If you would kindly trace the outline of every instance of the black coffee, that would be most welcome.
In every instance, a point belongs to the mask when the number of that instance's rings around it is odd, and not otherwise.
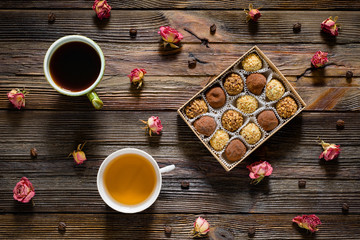
[[[67,90],[75,92],[81,91],[86,89],[92,85],[95,82],[99,75],[101,67],[101,60],[96,50],[89,45],[85,43],[81,42],[70,42],[61,46],[55,51],[50,60],[50,73],[52,78],[57,85]]]

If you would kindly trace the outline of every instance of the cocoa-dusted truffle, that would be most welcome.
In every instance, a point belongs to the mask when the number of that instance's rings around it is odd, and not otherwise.
[[[243,90],[243,82],[241,78],[238,74],[234,73],[230,73],[226,78],[224,82],[224,87],[228,94],[234,96],[232,95],[236,95],[242,92]]]
[[[196,99],[189,103],[185,108],[185,113],[189,118],[193,118],[201,114],[207,113],[208,109],[206,102],[203,99],[199,98],[201,99]]]
[[[262,68],[262,61],[258,55],[254,53],[252,53],[245,57],[245,59],[241,62],[244,70],[247,71],[251,72],[256,71]]]
[[[265,110],[258,115],[257,120],[260,126],[266,131],[270,131],[277,127],[279,123],[279,122],[274,112],[270,110]]]
[[[217,130],[213,136],[210,141],[210,145],[212,146],[214,150],[219,151],[221,151],[225,146],[229,140],[229,135],[223,130]]]
[[[277,113],[283,118],[288,118],[295,114],[298,108],[296,101],[291,97],[289,96],[286,97],[277,102],[276,107]]]
[[[257,73],[253,73],[248,76],[246,81],[247,87],[251,93],[252,93],[256,95],[260,95],[262,92],[266,84],[266,79],[264,75]]]
[[[238,161],[239,160],[245,155],[246,151],[246,147],[242,142],[242,141],[238,139],[233,139],[228,145],[225,150],[225,155],[226,159],[232,162]]]
[[[246,142],[250,144],[254,144],[258,142],[260,140],[261,136],[261,132],[258,126],[254,123],[250,123],[244,127],[240,132],[241,136],[245,139]]]
[[[237,108],[243,112],[249,114],[255,111],[258,107],[258,102],[255,97],[254,97],[250,95],[245,95],[238,98],[236,104],[237,102]]]
[[[209,137],[215,130],[217,125],[213,117],[207,116],[202,116],[193,123],[195,124],[193,124],[195,128],[199,133],[204,135],[207,137]]]
[[[237,130],[243,123],[243,119],[242,115],[238,112],[233,110],[227,110],[223,115],[221,121],[223,127],[227,130],[231,132],[233,132]]]
[[[211,107],[215,108],[219,108],[225,105],[226,101],[226,96],[222,88],[220,87],[213,87],[213,88],[209,90],[206,94],[206,98]]]
[[[270,101],[274,101],[280,99],[283,95],[285,91],[284,85],[279,81],[275,79],[273,79],[267,84],[266,89],[266,96]]]

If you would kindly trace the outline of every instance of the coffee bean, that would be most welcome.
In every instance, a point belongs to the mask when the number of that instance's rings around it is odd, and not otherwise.
[[[298,187],[301,188],[305,188],[306,186],[306,181],[304,180],[299,180],[298,183]]]

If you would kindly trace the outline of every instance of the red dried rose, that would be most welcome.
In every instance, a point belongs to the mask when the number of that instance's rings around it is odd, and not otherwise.
[[[338,157],[340,153],[341,149],[340,150],[340,145],[338,145],[326,143],[322,140],[320,140],[320,145],[323,147],[324,151],[320,154],[319,158],[322,159],[322,158],[328,161],[332,160]]]
[[[261,13],[260,13],[259,9],[255,9],[252,4],[249,4],[249,10],[244,10],[244,11],[246,14],[246,20],[247,22],[251,20],[255,22],[257,22],[260,17],[261,17]]]
[[[161,132],[163,128],[160,118],[156,116],[151,116],[147,121],[141,120],[140,121],[146,124],[146,127],[143,129],[146,129],[149,133],[150,137],[151,136],[153,132],[154,133],[159,135]]]
[[[78,163],[78,165],[83,163],[83,162],[87,160],[86,156],[84,152],[82,150],[86,142],[83,144],[79,144],[76,151],[75,149],[71,154],[70,152],[69,156],[72,155],[74,160],[77,165]]]
[[[23,107],[25,107],[25,95],[28,93],[25,90],[13,89],[7,94],[7,96],[9,100],[13,105],[15,108],[20,109]]]
[[[165,47],[168,45],[173,48],[179,48],[179,46],[178,45],[183,38],[183,35],[175,29],[168,26],[161,26],[158,32],[158,34],[160,34],[162,38],[164,46]]]
[[[333,36],[338,36],[339,25],[336,24],[336,22],[338,18],[337,15],[333,20],[331,16],[325,20],[321,23],[321,27],[322,31],[329,34]]]
[[[136,85],[138,85],[137,88],[140,88],[142,86],[144,77],[146,73],[147,73],[145,69],[136,68],[131,71],[131,72],[128,76],[130,80],[130,82]]]
[[[250,170],[250,172],[249,176],[252,180],[253,178],[252,183],[257,184],[266,176],[268,176],[272,174],[273,169],[271,165],[271,164],[266,161],[259,161],[251,164],[246,167]]]
[[[98,18],[101,20],[104,18],[109,18],[110,16],[111,6],[108,4],[106,0],[95,0],[92,8],[96,13]]]
[[[18,201],[24,203],[28,203],[35,195],[35,193],[34,188],[31,182],[26,177],[22,177],[21,179],[16,185],[13,190],[13,198]]]
[[[311,231],[311,232],[315,232],[319,230],[318,229],[317,226],[321,224],[321,222],[319,218],[315,215],[314,214],[310,215],[306,215],[294,217],[292,220],[292,222],[297,223],[299,227],[304,228]]]
[[[323,66],[328,62],[328,58],[327,57],[328,53],[320,51],[317,51],[314,55],[311,60],[312,65],[316,68],[322,67]]]

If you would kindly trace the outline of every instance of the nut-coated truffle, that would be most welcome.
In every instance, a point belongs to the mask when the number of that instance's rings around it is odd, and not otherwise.
[[[203,136],[209,137],[215,130],[217,125],[213,117],[207,116],[202,116],[193,123],[195,124],[193,124],[195,128],[199,133],[205,135]]]
[[[274,129],[278,126],[279,122],[274,112],[270,110],[266,110],[262,112],[257,116],[257,120],[260,126],[266,131],[270,131]]]
[[[209,90],[206,94],[206,98],[210,106],[214,108],[219,108],[225,105],[226,101],[226,96],[222,88],[220,87],[213,87],[213,88]]]
[[[242,142],[242,141],[238,139],[233,139],[228,145],[225,150],[225,156],[228,161],[234,162],[239,160],[245,155],[246,151],[246,147]]]
[[[222,126],[227,130],[231,132],[233,132],[237,130],[243,123],[243,119],[242,115],[238,112],[233,110],[227,110],[223,115],[221,119]]]
[[[266,89],[266,96],[270,101],[274,101],[280,99],[283,95],[285,91],[284,85],[279,81],[275,79],[273,79],[267,84]]]
[[[238,98],[236,104],[237,104],[237,108],[243,112],[249,114],[255,111],[258,107],[258,102],[255,97],[254,97],[250,95],[245,95]]]
[[[185,113],[189,118],[193,118],[199,115],[206,113],[208,110],[208,108],[206,102],[202,99],[196,99],[191,102],[185,108]]]
[[[238,74],[234,73],[232,73],[228,75],[224,81],[224,87],[228,94],[232,96],[241,93],[243,90],[243,82],[241,78]]]
[[[278,115],[283,118],[288,118],[295,114],[298,108],[296,101],[292,98],[292,97],[288,96],[279,101],[278,103],[277,101],[276,108]]]
[[[260,95],[262,92],[266,84],[266,79],[264,75],[257,73],[253,73],[248,76],[246,81],[247,87],[251,93],[252,93],[256,95]]]
[[[244,127],[240,132],[241,136],[245,139],[246,142],[250,144],[254,144],[258,142],[260,140],[261,136],[261,132],[259,128],[256,124],[252,123],[250,123]]]
[[[261,69],[263,65],[262,66],[262,61],[258,55],[254,53],[252,53],[245,57],[245,59],[241,62],[244,70],[247,71],[251,72],[256,71]]]
[[[214,150],[219,151],[221,151],[225,146],[229,140],[229,135],[223,130],[217,130],[213,136],[210,141],[210,145],[212,146]]]

